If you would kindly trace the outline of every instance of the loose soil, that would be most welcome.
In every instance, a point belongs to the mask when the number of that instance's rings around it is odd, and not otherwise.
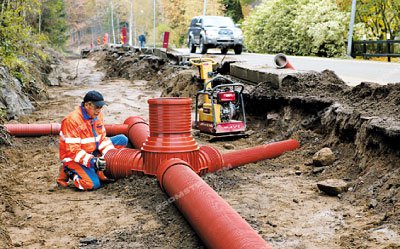
[[[399,163],[398,149],[392,148],[378,138],[380,133],[374,133],[376,149],[367,141],[367,146],[362,146],[364,140],[361,132],[351,130],[350,122],[354,116],[376,116],[394,123],[399,121],[399,85],[383,87],[372,84],[364,84],[355,88],[348,87],[332,73],[327,71],[321,74],[312,74],[285,82],[281,90],[271,89],[267,85],[248,86],[246,96],[250,137],[233,141],[221,141],[211,144],[223,152],[228,151],[224,147],[245,148],[288,138],[299,139],[302,145],[301,149],[287,153],[278,158],[247,165],[236,169],[203,176],[204,180],[216,191],[269,243],[276,248],[400,248]],[[155,178],[144,176],[134,176],[107,184],[95,191],[81,192],[71,187],[61,189],[54,187],[60,164],[58,160],[58,136],[32,138],[12,138],[10,146],[0,146],[0,248],[204,248],[204,245],[174,205],[162,205],[168,198],[160,189]],[[65,77],[63,86],[48,89],[49,100],[37,103],[37,112],[13,122],[26,123],[47,123],[58,122],[79,104],[85,92],[92,89],[100,90],[110,103],[105,110],[106,123],[121,123],[129,116],[136,115],[148,118],[147,99],[160,96],[193,96],[200,86],[197,77],[198,71],[188,67],[173,66],[153,56],[130,53],[123,55],[99,51],[86,59],[70,59],[64,62],[64,69],[70,77]],[[337,197],[328,196],[317,189],[316,182],[328,178],[340,178],[349,182],[350,190]],[[337,158],[336,162],[317,173],[310,162],[313,154],[323,147],[331,147]],[[198,144],[208,144],[206,136],[195,135]],[[79,60],[78,74],[75,69]],[[318,113],[325,109],[324,115]],[[325,116],[329,112],[331,118]]]

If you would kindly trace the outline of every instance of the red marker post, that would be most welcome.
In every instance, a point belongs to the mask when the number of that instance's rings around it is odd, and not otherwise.
[[[169,40],[169,34],[171,33],[167,32],[164,32],[163,35],[163,48],[167,49],[168,48]]]

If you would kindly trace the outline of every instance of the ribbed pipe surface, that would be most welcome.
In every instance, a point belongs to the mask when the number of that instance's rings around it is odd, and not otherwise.
[[[58,135],[61,129],[61,125],[57,123],[53,123],[49,124],[4,124],[9,134],[15,136],[19,137],[26,136],[37,136],[54,135]],[[105,128],[108,136],[112,136],[120,134],[124,134],[127,135],[128,128],[128,124],[105,124]]]
[[[191,98],[155,98],[149,100],[149,117],[150,135],[142,147],[142,152],[144,163],[145,173],[147,174],[156,175],[158,166],[165,160],[171,158],[180,158],[189,162],[195,170],[198,170],[199,160],[198,161],[199,147],[197,143],[191,135]]]
[[[169,196],[175,200],[175,204],[208,248],[234,249],[239,248],[253,249],[271,248],[245,220],[225,201],[193,171],[187,163],[178,159],[171,159],[162,163],[157,174],[158,179],[162,187]]]
[[[61,125],[56,123],[53,123],[49,124],[6,124],[4,125],[9,134],[15,136],[21,137],[28,136],[37,136],[50,135],[54,135],[59,134],[60,129]]]
[[[233,168],[250,163],[254,163],[263,160],[276,157],[284,153],[284,152],[294,150],[300,147],[299,141],[293,140],[283,140],[285,141],[276,142],[264,145],[241,150],[239,150],[223,154],[222,155],[223,165],[221,166],[225,169]],[[214,171],[219,169],[212,168]],[[212,173],[213,171],[208,170]]]
[[[140,150],[129,149],[127,148],[123,148],[121,149],[113,149],[106,153],[105,158],[107,165],[105,173],[109,176],[114,179],[119,179],[131,176],[133,174],[143,174],[143,160],[141,156]]]
[[[143,144],[149,136],[149,126],[146,121],[142,118],[138,116],[131,116],[124,121],[124,124],[128,125],[128,130],[127,135],[132,145],[137,149],[141,149],[141,148]]]

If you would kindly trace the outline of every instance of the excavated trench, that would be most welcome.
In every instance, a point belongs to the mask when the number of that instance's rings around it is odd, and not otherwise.
[[[219,141],[211,144],[221,150],[239,149],[291,138],[300,140],[301,148],[277,158],[226,171],[206,175],[202,178],[227,201],[267,241],[275,248],[398,248],[400,244],[400,190],[400,163],[400,83],[381,86],[371,83],[363,83],[355,87],[349,87],[330,70],[319,73],[309,72],[285,79],[278,90],[265,82],[254,84],[243,82],[246,86],[245,97],[249,137],[231,141]],[[122,203],[134,211],[128,216],[135,221],[125,227],[110,230],[95,238],[85,236],[78,245],[83,248],[107,248],[111,247],[130,248],[204,248],[203,244],[165,194],[160,191],[155,178],[133,176],[107,185],[96,193],[123,198]],[[88,55],[90,59],[97,62],[97,70],[105,72],[105,81],[123,78],[136,84],[139,80],[146,91],[160,91],[162,96],[189,97],[193,99],[202,86],[198,76],[198,70],[186,65],[177,65],[178,58],[171,61],[149,54],[118,50],[94,52]],[[338,179],[346,181],[348,191],[332,197],[318,190],[317,182],[328,179]],[[314,154],[324,147],[331,148],[336,159],[328,165],[318,165],[313,160]],[[194,136],[200,145],[208,144],[208,137],[194,131]],[[222,72],[229,77],[229,69],[224,63]]]
[[[400,84],[391,84],[383,86],[372,83],[363,83],[355,87],[348,86],[332,72],[327,70],[320,73],[314,72],[307,72],[285,79],[279,89],[269,86],[268,81],[256,84],[246,84],[245,101],[250,137],[239,141],[243,144],[265,143],[291,138],[299,139],[303,147],[296,160],[296,173],[314,180],[341,179],[347,182],[349,191],[338,195],[340,199],[374,214],[384,215],[373,222],[378,225],[390,224],[396,226],[400,224],[399,192],[400,132]],[[179,67],[171,66],[165,61],[153,56],[141,57],[147,62],[138,67],[131,68],[130,58],[134,54],[120,55],[118,62],[114,63],[109,59],[113,52],[105,55],[107,72],[110,77],[118,76],[128,78],[143,77],[143,71],[147,73],[150,84],[157,85],[163,88],[162,96],[175,96],[194,97],[201,86],[196,71],[185,66]],[[313,164],[312,158],[315,152],[327,146],[334,152],[336,159],[333,164],[324,166]],[[221,71],[229,76],[229,70],[224,63]],[[159,76],[149,76],[148,69]],[[343,236],[344,241],[350,242],[351,238]],[[287,159],[283,158],[281,163],[285,163]],[[139,63],[134,58],[133,63]]]
[[[383,221],[376,222],[392,222],[396,225],[400,225],[399,196],[399,169],[400,147],[398,142],[400,137],[400,84],[391,84],[383,86],[372,83],[363,83],[355,87],[348,86],[331,71],[326,70],[320,73],[314,72],[307,72],[298,76],[285,79],[279,89],[270,86],[265,82],[255,85],[251,84],[246,86],[245,102],[251,136],[248,140],[244,140],[244,144],[250,144],[255,138],[256,142],[263,143],[291,138],[299,138],[303,146],[304,158],[297,158],[307,167],[300,173],[316,180],[332,178],[343,179],[348,182],[349,192],[341,194],[341,198],[353,204],[363,206],[377,213],[384,213]],[[162,96],[177,96],[194,97],[196,91],[200,89],[201,84],[196,76],[196,70],[190,74],[190,69],[184,68],[175,68],[174,73],[167,75],[167,80],[157,77],[153,81],[164,89]],[[106,59],[109,69],[112,68],[110,76],[121,76],[127,78],[140,76],[141,67],[131,68],[125,66],[129,60],[129,55],[120,57],[125,58],[125,62],[109,63],[113,60]],[[319,168],[313,165],[311,158],[314,153],[324,147],[332,148],[337,159],[333,164]],[[149,56],[144,58],[150,65],[142,66],[146,69],[150,68],[159,75],[165,75],[165,71],[172,70],[169,66],[164,66],[166,62],[155,57]],[[221,68],[225,66],[224,73],[230,75],[224,64]],[[186,79],[186,85],[182,78]]]

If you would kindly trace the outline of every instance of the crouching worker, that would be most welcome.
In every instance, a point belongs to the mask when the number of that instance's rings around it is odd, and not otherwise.
[[[108,179],[103,172],[106,168],[106,163],[103,157],[110,149],[126,147],[128,140],[125,135],[118,135],[110,138],[106,136],[106,132],[101,111],[106,104],[101,93],[93,90],[85,95],[82,104],[62,120],[59,141],[59,156],[62,163],[62,167],[57,182],[58,185],[64,187],[68,186],[68,181],[72,180],[76,188],[83,190],[90,190],[100,188],[100,181],[107,181]]]

